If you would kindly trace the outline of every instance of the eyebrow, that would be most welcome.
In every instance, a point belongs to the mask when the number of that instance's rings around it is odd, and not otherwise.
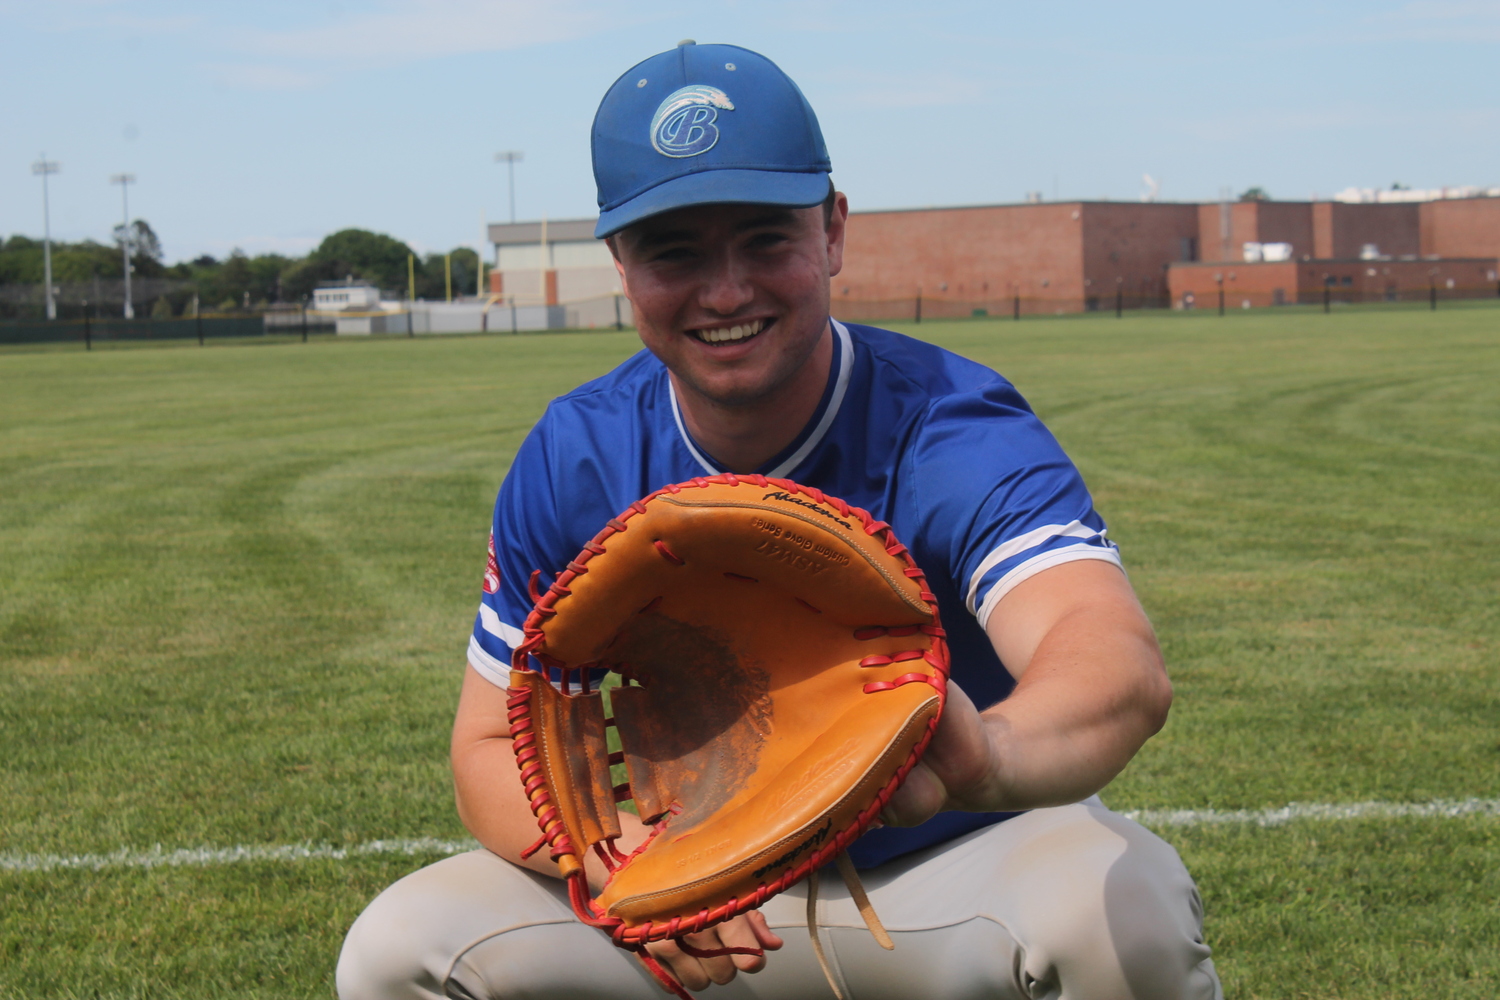
[[[749,218],[735,225],[734,230],[736,234],[760,228],[771,226],[785,225],[796,221],[792,209],[776,207],[768,211]],[[690,228],[676,228],[641,234],[636,241],[639,249],[650,249],[667,244],[694,240],[698,234]]]

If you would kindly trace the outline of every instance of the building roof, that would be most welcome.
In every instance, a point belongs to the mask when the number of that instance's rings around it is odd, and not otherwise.
[[[488,226],[488,238],[491,243],[498,246],[540,244],[542,236],[542,222],[519,222],[506,224],[493,223]],[[548,243],[557,242],[594,241],[595,218],[581,219],[550,220],[546,223]]]

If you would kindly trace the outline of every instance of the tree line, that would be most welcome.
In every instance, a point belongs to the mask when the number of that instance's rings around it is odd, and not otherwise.
[[[132,289],[136,314],[161,318],[191,314],[195,306],[202,312],[260,311],[277,304],[309,303],[312,291],[322,283],[349,280],[368,282],[383,290],[384,297],[407,298],[409,258],[416,298],[438,300],[446,297],[444,254],[417,255],[406,243],[387,235],[360,229],[345,229],[327,236],[316,249],[301,258],[272,253],[250,256],[237,248],[221,260],[210,255],[170,264],[163,262],[159,239],[146,220],[137,220],[129,227],[116,227],[113,246],[91,240],[52,243],[52,270],[61,314],[80,312],[83,300],[90,300],[97,315],[108,314],[123,302],[123,242],[131,241]],[[43,240],[15,234],[0,243],[0,309],[10,316],[38,317],[45,297]],[[451,252],[453,296],[475,295],[479,255],[471,248],[459,247]]]

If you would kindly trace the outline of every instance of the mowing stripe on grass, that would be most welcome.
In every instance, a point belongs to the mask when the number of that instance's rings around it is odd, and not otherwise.
[[[150,868],[162,866],[204,866],[256,861],[340,860],[368,855],[452,855],[477,848],[477,842],[421,838],[373,841],[349,847],[299,845],[249,846],[163,850],[159,845],[147,850],[124,849],[108,854],[56,855],[24,854],[0,854],[0,870],[32,872],[62,869]],[[1150,827],[1188,827],[1204,825],[1247,824],[1270,827],[1301,820],[1315,821],[1416,818],[1453,818],[1475,815],[1500,816],[1500,799],[1467,799],[1412,803],[1367,802],[1347,804],[1303,803],[1262,810],[1135,810],[1120,814]]]

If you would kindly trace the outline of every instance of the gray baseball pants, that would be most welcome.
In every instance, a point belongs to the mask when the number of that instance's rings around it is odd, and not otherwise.
[[[872,904],[897,945],[892,953],[876,945],[837,874],[828,868],[819,882],[818,923],[827,958],[848,1000],[1223,1000],[1202,929],[1202,907],[1196,888],[1173,848],[1143,827],[1104,808],[1096,798],[1077,805],[1041,809],[861,873]],[[662,1000],[665,991],[631,954],[616,948],[601,932],[575,921],[562,882],[520,868],[480,849],[436,863],[398,881],[374,900],[349,931],[336,973],[340,1000]],[[765,970],[704,991],[705,1000],[831,1000],[832,994],[807,937],[805,883],[767,902],[761,910],[786,946],[768,954]]]

